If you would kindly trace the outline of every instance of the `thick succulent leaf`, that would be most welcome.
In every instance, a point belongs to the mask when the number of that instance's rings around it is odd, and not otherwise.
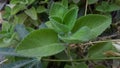
[[[33,7],[29,9],[24,12],[32,19],[35,20],[37,20],[37,12],[35,8]]]
[[[117,5],[113,3],[109,4],[108,2],[104,2],[103,0],[102,4],[97,6],[96,9],[97,11],[104,12],[110,12],[118,10],[120,10],[120,6]]]
[[[93,4],[97,2],[99,0],[88,0],[88,4]]]
[[[62,51],[65,49],[65,45],[64,47],[63,45],[58,43],[59,39],[58,41],[57,33],[51,29],[39,29],[41,30],[36,30],[32,32],[25,38],[24,38],[23,42],[22,40],[21,42],[17,48],[16,52],[21,55],[23,55],[29,57],[40,57],[53,55]]]
[[[78,7],[74,7],[72,8],[65,14],[63,19],[63,23],[68,26],[70,30],[72,29],[75,23],[77,17],[78,11]]]
[[[84,26],[87,26],[89,29],[90,27],[90,29],[93,33],[94,34],[94,38],[95,38],[100,35],[104,30],[105,32],[105,29],[109,27],[111,23],[111,18],[103,15],[93,14],[92,14],[85,16],[81,17],[77,20],[75,25],[72,31],[73,33],[76,32],[76,31]],[[88,34],[87,32],[86,36]]]
[[[114,51],[115,53],[116,50],[114,46],[113,46],[111,42],[105,42],[103,43],[99,43],[92,46],[90,48],[88,51],[87,58],[95,59],[106,58],[107,58],[107,55],[106,57],[105,52],[110,51]]]
[[[63,16],[67,9],[62,5],[58,3],[55,3],[51,6],[50,13],[49,12],[50,16],[54,16],[59,17],[62,19]]]

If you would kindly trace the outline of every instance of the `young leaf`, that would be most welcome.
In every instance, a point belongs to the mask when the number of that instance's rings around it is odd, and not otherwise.
[[[0,41],[0,47],[5,47],[13,45],[16,45],[18,42],[15,40],[13,39],[16,37],[16,33],[11,34],[13,35],[7,34],[6,33],[7,36],[10,35],[9,39],[8,37],[1,38]]]
[[[103,42],[105,43],[101,43],[95,44],[93,47],[92,45],[88,51],[87,58],[96,59],[103,58],[107,58],[107,57],[104,53],[107,51],[116,51],[115,47],[113,46],[111,42]]]
[[[105,29],[109,27],[111,23],[111,18],[103,15],[93,14],[89,14],[89,15],[81,17],[77,20],[74,27],[72,31],[73,33],[76,32],[76,31],[84,26],[87,26],[89,29],[90,27],[90,29],[94,35],[94,39],[95,38],[100,35],[104,30],[105,32]],[[88,34],[87,32],[86,36]]]
[[[64,6],[58,3],[55,3],[51,6],[50,13],[49,12],[50,16],[54,16],[59,17],[62,19],[62,18],[64,14],[67,10]]]
[[[29,9],[24,12],[32,19],[35,20],[37,20],[37,13],[35,8],[33,7]]]
[[[62,5],[64,5],[64,7],[68,8],[68,0],[62,0]]]
[[[52,25],[55,31],[59,33],[66,33],[70,31],[67,25],[65,25],[61,23],[60,24],[61,20],[57,17],[52,17],[51,22]]]
[[[78,11],[78,7],[74,7],[72,8],[64,15],[63,19],[63,23],[68,26],[70,30],[72,29],[75,23],[77,16]]]
[[[21,42],[17,48],[16,51],[18,54],[23,55],[29,57],[40,57],[53,55],[58,53],[64,50],[65,48],[65,46],[61,45],[63,44],[58,43],[58,40],[57,33],[51,29],[39,29],[41,30],[37,30],[30,33],[27,37],[22,40],[24,41],[21,41]]]

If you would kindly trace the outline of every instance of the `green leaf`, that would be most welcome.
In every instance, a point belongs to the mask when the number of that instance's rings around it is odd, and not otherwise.
[[[70,31],[68,27],[66,25],[59,23],[62,21],[57,17],[52,17],[51,22],[52,25],[55,31],[59,33],[66,33]]]
[[[59,38],[65,41],[65,42],[74,43],[78,43],[88,41],[91,39],[93,39],[94,36],[91,30],[89,29],[91,28],[89,28],[85,26],[81,28],[77,31],[71,35],[64,37],[66,36],[60,36],[59,34]]]
[[[11,4],[16,4],[21,3],[19,4],[24,4],[28,3],[27,0],[11,0],[10,3]]]
[[[8,32],[8,30],[9,30],[11,25],[9,24],[11,23],[9,23],[5,21],[5,22],[2,23],[2,31],[4,31]]]
[[[21,5],[16,5],[12,8],[11,13],[11,15],[14,15],[20,11],[26,8],[27,7],[23,4],[19,4]]]
[[[13,17],[16,17],[14,19],[14,23],[16,23],[23,24],[27,18],[28,16],[24,13],[20,13],[22,14],[19,14]]]
[[[64,5],[64,7],[68,8],[68,0],[62,0],[62,5]]]
[[[13,46],[17,44],[17,41],[13,39],[16,37],[16,33],[13,33],[12,35],[9,34],[7,35],[8,37],[3,37],[3,38],[0,38],[0,47],[7,47],[7,46],[10,46],[13,45]],[[9,35],[9,36],[8,35]]]
[[[82,41],[88,41],[93,38],[92,34],[93,35],[90,29],[91,28],[89,28],[85,26],[86,27],[83,27],[74,33],[71,37],[74,39]],[[86,36],[86,34],[87,34],[87,35]]]
[[[37,13],[42,13],[47,11],[47,9],[43,6],[38,6],[37,11],[36,9]]]
[[[11,8],[9,6],[5,6],[4,10],[5,10],[4,14],[2,15],[4,19],[7,19],[8,20],[10,16],[11,12]]]
[[[33,3],[35,0],[11,0],[10,3],[11,4],[28,4],[28,5]]]
[[[58,53],[64,50],[65,48],[65,46],[64,46],[57,41],[59,41],[57,35],[58,34],[51,29],[39,29],[41,30],[36,30],[32,32],[25,38],[24,39],[19,45],[19,48],[18,46],[16,52],[21,55],[29,57],[40,57],[53,55]]]
[[[116,51],[115,47],[113,46],[111,42],[106,42],[102,43],[99,43],[92,46],[90,48],[88,51],[87,58],[93,59],[106,58],[108,57],[104,54],[104,53],[108,51]]]
[[[68,26],[70,30],[72,29],[74,25],[77,18],[78,11],[78,7],[74,7],[72,8],[65,14],[63,19],[63,23]]]
[[[37,20],[37,13],[35,8],[33,7],[25,11],[25,12],[28,16],[34,20]]]
[[[30,4],[31,4],[37,0],[27,0],[29,5]]]
[[[53,29],[54,29],[51,23],[51,21],[47,21],[46,23],[45,21],[45,24],[48,28]]]
[[[105,32],[105,29],[109,27],[111,23],[111,18],[103,15],[93,14],[89,14],[89,15],[81,17],[77,20],[73,29],[72,32],[75,33],[76,31],[84,26],[87,26],[89,29],[90,27],[90,29],[94,35],[94,39],[95,38],[100,35],[104,30]],[[86,35],[87,37],[88,32]]]
[[[54,3],[54,5],[53,3],[50,9],[50,13],[49,11],[50,16],[60,17],[62,20],[62,18],[64,15],[64,14],[67,10],[64,6],[58,3]]]
[[[117,5],[113,3],[109,4],[108,2],[104,2],[103,0],[102,4],[97,6],[96,9],[98,11],[106,13],[106,12],[110,12],[118,10],[120,10],[120,6]]]
[[[99,0],[88,0],[88,4],[93,4],[97,2]]]

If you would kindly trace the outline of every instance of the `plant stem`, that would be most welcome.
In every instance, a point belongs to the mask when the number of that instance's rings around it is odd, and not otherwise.
[[[65,51],[71,62],[73,68],[75,67],[74,63],[72,62],[73,60],[70,52],[70,48],[68,47]]]
[[[81,59],[75,60],[63,60],[51,59],[42,59],[42,61],[44,61],[49,62],[47,61],[52,62],[79,62],[88,61],[93,60],[91,61],[96,60],[108,60],[117,59],[115,60],[120,59],[120,57],[113,57],[109,58],[107,57],[105,58],[94,58],[96,59],[92,58]]]
[[[85,15],[84,13],[85,17],[87,14],[87,10],[88,4],[88,0],[86,0],[85,9]]]
[[[100,43],[109,42],[109,41],[114,42],[120,42],[120,39],[116,39],[114,40],[109,40],[97,41],[90,42],[82,44],[80,45],[88,45]]]

